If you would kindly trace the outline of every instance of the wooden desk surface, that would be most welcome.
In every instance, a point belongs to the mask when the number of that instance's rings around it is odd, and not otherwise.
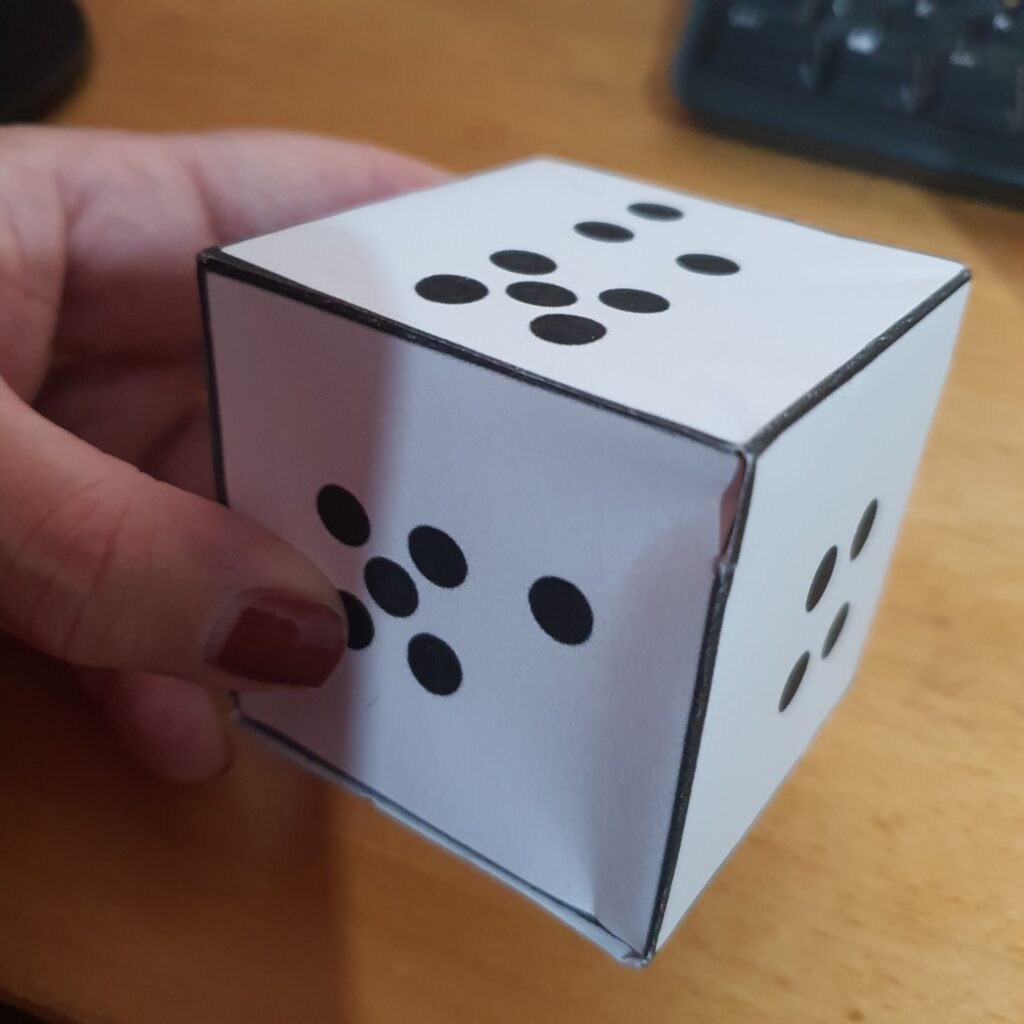
[[[562,153],[846,232],[951,255],[971,264],[977,276],[962,339],[857,683],[786,786],[649,970],[638,972],[619,966],[517,895],[382,817],[359,800],[304,775],[245,736],[229,776],[193,790],[166,787],[141,776],[116,752],[59,667],[7,645],[0,660],[0,994],[86,1024],[259,1024],[263,1022],[722,1022],[1020,1022],[1024,1017],[1024,368],[1024,215],[866,175],[822,166],[699,133],[675,114],[662,86],[666,49],[679,15],[673,0],[93,0],[97,61],[90,82],[58,120],[72,124],[167,129],[236,124],[283,125],[375,140],[462,170],[538,151]]]

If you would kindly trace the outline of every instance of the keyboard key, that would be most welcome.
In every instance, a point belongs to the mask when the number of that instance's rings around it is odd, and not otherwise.
[[[891,31],[912,33],[918,37],[923,44],[940,42],[967,43],[978,39],[986,32],[998,13],[1006,11],[1001,0],[915,0],[911,3],[902,3],[889,14],[889,27]]]
[[[1002,136],[1024,136],[1024,51],[999,41],[987,41],[970,46],[959,47],[951,53],[940,72],[938,95],[929,117],[939,123]]]
[[[784,26],[805,27],[810,26],[827,6],[825,0],[733,0],[728,6],[727,18],[732,25],[757,28],[773,24]]]
[[[812,41],[809,55],[802,61],[799,70],[801,81],[805,88],[812,91],[819,91],[831,76],[838,49],[837,41],[833,38],[824,33],[819,32]]]
[[[1001,38],[1019,47],[1024,47],[1024,0],[1011,0],[1011,2],[998,4],[996,13],[992,16],[990,24],[992,38]]]
[[[832,0],[830,7],[833,16],[841,20],[868,21],[884,18],[887,12],[895,6],[894,0]]]
[[[919,38],[913,34],[888,32],[878,21],[850,25],[844,29],[834,23],[828,30],[840,34],[833,72],[825,91],[834,98],[845,102],[912,114],[922,111],[933,94],[940,56],[927,47],[922,48]]]
[[[708,58],[710,67],[725,74],[735,75],[770,86],[805,89],[810,86],[807,68],[813,68],[821,60],[816,56],[814,24],[824,5],[816,0],[734,0],[726,8]]]

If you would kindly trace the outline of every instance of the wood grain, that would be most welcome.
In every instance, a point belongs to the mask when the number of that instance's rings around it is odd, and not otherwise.
[[[538,151],[564,154],[846,232],[958,257],[977,275],[951,380],[938,415],[858,682],[780,794],[651,967],[641,973],[619,966],[518,896],[372,811],[365,803],[299,772],[244,735],[235,769],[217,782],[183,791],[151,782],[122,760],[60,668],[8,643],[0,653],[0,992],[54,1016],[92,1024],[259,1024],[263,1022],[673,1022],[1018,1022],[1024,1018],[1024,414],[1024,217],[1018,213],[701,134],[676,113],[663,85],[667,49],[680,17],[675,0],[244,0],[93,0],[96,64],[86,87],[58,117],[63,123],[145,129],[274,124],[365,138],[463,170]]]

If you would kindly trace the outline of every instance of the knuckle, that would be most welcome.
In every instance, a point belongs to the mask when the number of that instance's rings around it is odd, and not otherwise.
[[[8,589],[14,601],[12,612],[16,631],[30,643],[57,658],[87,664],[103,660],[106,653],[123,642],[125,630],[131,627],[123,614],[126,598],[116,582],[120,563],[141,543],[138,517],[133,515],[133,487],[101,478],[74,491],[30,525],[8,578]]]

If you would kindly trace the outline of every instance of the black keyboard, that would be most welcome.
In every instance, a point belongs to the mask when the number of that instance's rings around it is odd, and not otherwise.
[[[1024,0],[695,0],[673,71],[675,89],[693,115],[715,127],[744,137],[1015,203],[1024,203]]]

